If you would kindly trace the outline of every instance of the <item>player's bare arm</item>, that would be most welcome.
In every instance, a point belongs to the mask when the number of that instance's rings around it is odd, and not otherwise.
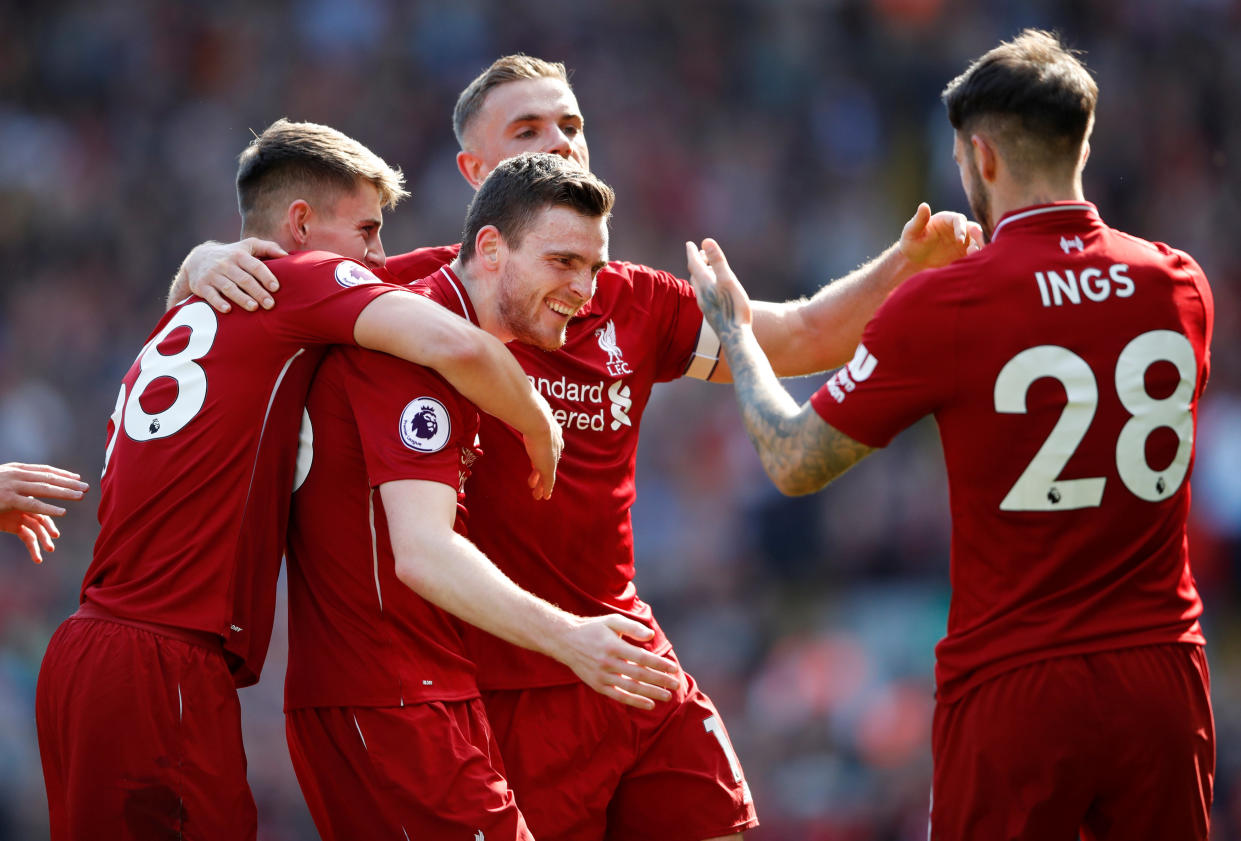
[[[957,212],[943,211],[933,214],[927,204],[923,202],[903,228],[899,241],[872,260],[842,278],[825,285],[813,297],[782,303],[752,301],[753,332],[776,373],[782,377],[807,375],[840,366],[849,360],[867,322],[890,292],[914,274],[925,269],[943,266],[979,249],[983,241],[982,228]],[[732,378],[728,357],[723,357],[709,379],[724,383]]]
[[[545,399],[534,388],[520,366],[502,342],[456,314],[419,295],[397,289],[375,299],[360,314],[355,325],[355,340],[360,346],[381,351],[433,369],[479,409],[498,418],[521,433],[533,468],[527,483],[537,499],[550,498],[563,441],[561,429]]]
[[[40,497],[53,499],[80,500],[90,487],[77,474],[54,466],[19,463],[0,464],[0,530],[18,536],[26,546],[31,559],[36,563],[42,563],[42,549],[51,552],[55,549],[53,540],[61,535],[51,518],[62,516],[67,512],[65,508],[43,501]]]
[[[546,654],[568,666],[591,688],[626,705],[647,709],[669,698],[682,679],[677,664],[629,643],[623,637],[646,641],[654,634],[650,629],[619,614],[585,618],[569,614],[518,587],[468,540],[453,531],[457,500],[455,489],[436,481],[402,480],[381,484],[380,491],[388,519],[398,578],[424,598],[460,618],[514,644]]]
[[[286,256],[286,250],[272,241],[251,237],[235,243],[204,242],[191,250],[174,276],[166,303],[167,310],[191,294],[196,294],[221,313],[228,312],[234,304],[246,310],[269,309],[276,303],[272,295],[279,287],[278,281],[261,260]]]
[[[789,495],[802,495],[819,490],[873,450],[829,426],[808,403],[799,407],[780,383],[756,339],[752,325],[753,315],[748,297],[729,268],[723,253],[713,240],[705,240],[702,252],[690,242],[687,247],[691,278],[705,317],[718,335],[733,364],[734,385],[744,425],[768,474],[780,491]]]

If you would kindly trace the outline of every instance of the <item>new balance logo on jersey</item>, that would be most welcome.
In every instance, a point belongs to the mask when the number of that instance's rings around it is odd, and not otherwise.
[[[1070,239],[1063,237],[1060,238],[1060,246],[1066,255],[1074,248],[1081,253],[1084,249],[1084,244],[1080,236]]]
[[[838,403],[843,401],[847,393],[855,390],[858,384],[869,378],[877,365],[877,358],[867,350],[864,344],[859,344],[851,361],[844,367],[839,370],[827,381],[826,386],[830,394]]]
[[[617,343],[615,325],[610,318],[605,326],[595,331],[600,348],[608,354],[607,371],[616,378],[633,372],[623,358],[623,354]]]
[[[475,833],[474,837],[474,841],[485,841],[484,833],[480,830]]]

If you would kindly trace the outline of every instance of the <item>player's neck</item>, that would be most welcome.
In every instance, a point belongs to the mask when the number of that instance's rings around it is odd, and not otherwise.
[[[991,193],[992,225],[1006,214],[1030,207],[1065,201],[1085,201],[1079,174],[1070,181],[1056,180],[1040,180],[1027,183],[1019,183],[1011,182],[1006,185],[996,184]]]
[[[480,280],[469,264],[457,256],[448,267],[460,281],[478,319],[481,328],[503,342],[512,341],[514,337],[504,328],[504,321],[500,316],[497,294],[497,284],[494,278],[489,278],[485,281]]]
[[[282,227],[276,230],[262,229],[243,225],[240,235],[242,239],[253,238],[274,242],[290,254],[308,249],[303,245],[298,244],[286,227]]]

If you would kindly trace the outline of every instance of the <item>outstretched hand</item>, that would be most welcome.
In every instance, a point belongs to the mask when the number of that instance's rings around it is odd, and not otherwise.
[[[64,515],[67,509],[44,501],[38,497],[69,500],[80,500],[89,487],[77,474],[57,467],[19,463],[0,464],[0,530],[17,535],[26,546],[32,560],[36,563],[42,563],[41,549],[54,552],[54,540],[60,534],[51,517]]]
[[[961,212],[943,211],[932,214],[928,204],[920,203],[913,217],[904,225],[898,247],[906,258],[920,270],[945,266],[962,257],[977,251],[983,246],[983,233],[980,224],[968,220]]]
[[[261,260],[286,256],[287,252],[276,243],[256,238],[248,238],[235,243],[204,243],[194,248],[186,258],[181,270],[188,282],[189,290],[203,299],[220,313],[227,313],[233,303],[249,311],[255,311],[260,305],[265,309],[271,309],[276,302],[271,294],[278,290],[279,284],[275,276]]]
[[[43,514],[34,514],[18,511],[7,511],[0,514],[0,530],[17,535],[26,546],[29,555],[34,563],[39,564],[43,562],[42,549],[52,553],[55,549],[53,540],[61,535],[50,516]]]
[[[720,337],[742,326],[751,324],[752,320],[750,301],[747,294],[728,264],[726,257],[716,241],[709,238],[703,241],[701,249],[690,242],[686,242],[686,247],[690,278],[696,293],[698,304],[708,322]]]
[[[590,688],[618,702],[641,709],[652,709],[657,701],[667,701],[683,682],[683,673],[676,662],[629,643],[623,637],[639,640],[650,640],[654,633],[649,627],[617,614],[580,619],[573,630],[570,645],[571,656],[564,661]]]

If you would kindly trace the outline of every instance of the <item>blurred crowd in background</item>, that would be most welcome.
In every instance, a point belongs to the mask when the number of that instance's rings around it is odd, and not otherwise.
[[[612,255],[685,274],[683,241],[714,235],[754,297],[784,299],[809,293],[890,245],[920,200],[966,212],[939,92],[971,59],[1028,25],[1055,28],[1083,51],[1102,88],[1085,190],[1110,225],[1190,251],[1212,279],[1217,309],[1212,378],[1200,413],[1191,546],[1208,635],[1219,750],[1213,837],[1241,838],[1241,236],[1241,109],[1241,4],[1233,0],[682,0],[544,0],[183,2],[66,0],[44,5],[0,3],[0,461],[48,462],[79,471],[94,487],[63,521],[59,550],[34,568],[17,538],[0,535],[0,840],[45,837],[47,816],[34,730],[34,689],[41,656],[54,627],[73,610],[94,537],[105,428],[121,377],[162,312],[166,286],[185,253],[202,239],[236,239],[235,158],[254,132],[281,116],[327,123],[356,137],[405,171],[413,197],[385,221],[387,253],[457,241],[470,191],[455,169],[450,115],[457,93],[496,56],[518,50],[567,63],[585,116],[594,170],[617,189]],[[685,381],[659,387],[644,420],[635,512],[639,591],[653,606],[682,660],[720,707],[756,798],[764,841],[911,841],[925,838],[929,791],[933,648],[947,622],[949,513],[935,425],[923,421],[822,494],[789,501],[772,490],[740,426],[731,388]],[[285,635],[278,629],[262,684],[242,691],[250,769],[264,841],[315,838],[287,759],[281,704]],[[792,384],[803,399],[823,380],[815,376]]]

